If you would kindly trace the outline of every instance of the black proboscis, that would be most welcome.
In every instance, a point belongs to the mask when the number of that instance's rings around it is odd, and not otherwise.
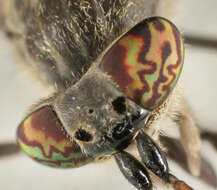
[[[149,169],[159,177],[168,183],[169,181],[169,171],[168,164],[166,158],[164,154],[153,140],[146,134],[142,131],[143,132],[140,132],[136,138],[138,150],[143,162],[148,169]]]
[[[138,160],[128,153],[123,151],[120,151],[114,155],[117,163],[121,171],[128,181],[138,189],[141,190],[152,190],[152,183],[148,173],[146,169]]]

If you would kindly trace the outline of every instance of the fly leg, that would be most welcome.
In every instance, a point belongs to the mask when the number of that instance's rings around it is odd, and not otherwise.
[[[193,115],[190,109],[185,101],[183,101],[182,104],[181,109],[179,113],[177,118],[173,121],[178,125],[180,133],[181,141],[181,142],[186,153],[188,166],[190,171],[192,175],[196,176],[200,176],[200,168],[201,163],[200,152],[200,132]]]
[[[217,133],[212,132],[203,130],[201,132],[201,139],[204,140],[205,140],[211,143],[216,150],[217,150]]]
[[[194,190],[189,186],[185,183],[185,182],[180,180],[173,175],[171,174],[169,174],[170,183],[171,185],[174,189],[175,190]]]
[[[185,151],[182,144],[181,144],[179,140],[172,138],[171,138],[164,136],[160,136],[160,141],[162,144],[167,150],[166,154],[169,158],[173,160],[178,164],[184,169],[188,172],[190,172],[188,165],[186,152]],[[217,177],[213,168],[208,161],[201,157],[200,176],[198,177],[206,183],[214,187],[217,187]]]
[[[20,152],[20,149],[18,145],[14,143],[1,143],[0,146],[0,157],[6,157],[11,156]]]

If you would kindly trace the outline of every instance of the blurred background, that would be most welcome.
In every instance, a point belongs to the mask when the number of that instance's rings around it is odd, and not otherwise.
[[[21,153],[11,157],[0,157],[0,189],[5,190],[45,190],[49,189],[56,190],[82,190],[86,189],[91,190],[105,190],[109,189],[118,190],[122,189],[129,190],[135,189],[127,182],[119,171],[113,159],[109,160],[104,163],[96,164],[77,169],[60,170],[45,167],[37,164]],[[15,137],[16,127],[25,115],[27,109],[41,98],[47,95],[42,86],[38,83],[29,79],[29,74],[25,71],[20,70],[16,65],[12,45],[5,39],[3,35],[0,35],[0,61],[2,66],[0,70],[0,85],[1,89],[0,98],[0,143],[9,142],[15,142]],[[195,47],[186,43],[185,60],[184,70],[182,76],[183,85],[185,93],[200,124],[205,128],[217,132],[217,117],[216,113],[217,105],[217,49],[208,49],[201,46]],[[206,37],[217,40],[217,0],[211,0],[202,1],[194,0],[181,0],[177,7],[173,12],[179,16],[172,20],[184,34],[190,34],[194,36]],[[187,174],[178,166],[174,163],[170,161],[171,171],[181,179],[182,179],[198,190],[211,190],[214,189],[208,186]],[[202,142],[201,151],[205,158],[211,162],[217,172],[217,155],[212,146],[206,142]]]

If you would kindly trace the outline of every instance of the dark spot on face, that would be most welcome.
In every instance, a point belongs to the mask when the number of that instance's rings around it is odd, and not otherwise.
[[[88,115],[89,113],[90,115],[94,113],[94,109],[89,109],[88,111]]]
[[[92,141],[93,137],[91,134],[83,129],[79,129],[75,134],[75,138],[79,140],[80,141],[87,142]]]
[[[125,99],[124,97],[119,97],[113,101],[112,104],[113,107],[115,111],[119,114],[124,114],[126,110]]]

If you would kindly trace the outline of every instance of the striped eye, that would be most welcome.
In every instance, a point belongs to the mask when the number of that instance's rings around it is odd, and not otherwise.
[[[182,38],[176,26],[166,19],[159,17],[154,17],[147,19],[137,25],[119,39],[107,52],[104,56],[99,66],[102,70],[111,76],[114,82],[116,82],[129,98],[147,110],[153,110],[163,103],[174,88],[180,75],[183,65],[183,60],[184,48]]]
[[[62,168],[70,168],[82,166],[94,160],[80,151],[81,150],[79,146],[70,140],[70,139],[65,133],[59,120],[58,119],[56,114],[50,106],[46,106],[37,110],[28,116],[19,126],[17,132],[17,139],[20,146],[28,156],[41,163],[48,166]]]

